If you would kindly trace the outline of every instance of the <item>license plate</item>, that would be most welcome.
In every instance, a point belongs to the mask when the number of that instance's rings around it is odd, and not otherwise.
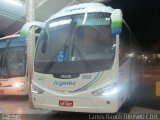
[[[0,95],[3,95],[4,94],[4,90],[0,90]]]
[[[59,106],[60,106],[73,107],[73,101],[60,100],[59,101]]]

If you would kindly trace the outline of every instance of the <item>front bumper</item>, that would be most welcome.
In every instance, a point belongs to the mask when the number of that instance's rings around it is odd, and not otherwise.
[[[28,95],[29,93],[29,86],[21,85],[23,86],[17,87],[0,87],[0,91],[1,91],[0,95]],[[2,91],[3,91],[3,92],[2,93]]]
[[[38,94],[32,93],[32,98],[33,104],[35,108],[46,109],[60,111],[65,111],[78,112],[95,113],[114,113],[118,111],[121,106],[120,105],[118,95],[106,96],[92,96],[91,93],[89,94],[86,93],[82,95],[78,95],[70,97],[71,96],[59,96],[49,93],[51,94]],[[60,100],[71,101],[73,101],[73,107],[59,106],[59,102]]]

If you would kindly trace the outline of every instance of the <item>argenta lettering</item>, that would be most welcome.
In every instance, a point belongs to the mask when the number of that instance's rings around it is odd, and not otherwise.
[[[58,80],[54,81],[54,83],[52,83],[56,86],[68,86],[75,85],[77,83],[74,81],[56,81]]]
[[[64,12],[71,12],[75,11],[84,10],[86,8],[74,8],[72,9],[68,9]]]

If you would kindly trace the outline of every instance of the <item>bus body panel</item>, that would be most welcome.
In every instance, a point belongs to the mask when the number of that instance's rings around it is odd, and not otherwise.
[[[90,89],[95,89],[97,85],[98,86],[104,86],[106,83],[107,80],[109,82],[110,79],[108,79],[109,73],[110,75],[110,70],[107,70],[102,72],[90,73],[80,74],[79,77],[72,79],[63,79],[55,78],[53,75],[49,74],[45,74],[34,72],[33,81],[35,81],[39,86],[43,86],[45,88],[49,90],[58,91],[60,91],[62,94],[63,92],[74,93],[81,92]],[[73,84],[71,83],[69,82],[73,82]]]
[[[46,22],[52,20],[52,19],[64,16],[76,14],[85,13],[100,12],[112,13],[113,9],[114,8],[108,7],[100,3],[82,3],[84,4],[71,5],[73,6],[66,7],[62,9],[62,10],[55,14],[45,21]]]
[[[25,63],[26,61],[25,52],[26,52],[25,48],[26,44],[24,38],[20,38],[20,35],[11,35],[13,36],[9,36],[1,38],[0,39],[0,49],[3,49],[3,52],[0,57],[1,61],[8,61],[5,63],[0,63],[2,64],[0,67],[1,68],[0,81],[0,95],[28,95],[29,93],[29,83],[26,77],[26,67]],[[2,65],[6,64],[7,64],[5,67]],[[7,55],[4,57],[5,53]],[[6,57],[8,58],[5,58]],[[7,60],[4,60],[5,59]]]
[[[113,96],[112,95],[108,96],[93,96],[91,93],[97,89],[92,89],[92,91],[87,91],[89,92],[84,91],[81,95],[78,91],[76,96],[76,94],[59,93],[59,91],[53,91],[47,87],[46,86],[45,84],[43,87],[43,83],[41,80],[37,80],[33,79],[33,83],[32,84],[36,86],[39,85],[38,87],[42,89],[44,92],[43,94],[36,94],[32,93],[32,99],[33,103],[36,108],[47,109],[62,111],[84,112],[99,113],[113,113],[118,111],[119,109],[127,99],[129,94],[129,85],[128,87],[130,76],[129,78],[130,72],[130,64],[131,60],[127,60],[125,64],[119,68],[119,60],[118,55],[119,57],[118,50],[118,43],[117,46],[116,56],[113,65],[112,69],[111,70],[107,76],[105,81],[104,82],[103,87],[102,86],[98,86],[97,90],[106,86],[108,83],[117,83],[119,87],[120,91]],[[58,102],[60,101],[58,100],[64,100],[73,101],[75,104],[75,106],[71,107],[60,107]],[[35,73],[34,71],[34,75],[37,75],[36,71]],[[40,76],[44,76],[39,74],[41,74],[42,73],[38,73],[39,75]],[[46,76],[51,76],[49,75],[44,75]],[[37,78],[40,78],[36,76],[34,76]],[[44,81],[47,82],[47,79]],[[41,87],[42,84],[42,88]]]
[[[45,91],[42,98],[42,95],[32,93],[32,100],[35,108],[49,109],[52,110],[65,111],[82,112],[100,113],[111,113],[115,112],[119,109],[118,94],[118,93],[113,95],[107,96],[93,96],[91,92],[85,92],[81,94],[79,94],[72,96],[64,96],[56,95],[51,92],[49,92]],[[64,101],[62,100],[67,101],[73,101],[73,106],[71,107],[63,106],[59,106],[59,101]],[[33,83],[34,85],[36,84],[34,83]]]
[[[54,91],[43,85],[43,82],[47,82],[47,79],[43,76],[49,76],[51,75],[46,75],[39,73],[34,72],[34,75],[38,75],[39,76],[34,76],[36,79],[41,78],[41,79],[37,80],[33,79],[33,83],[32,84],[45,91],[44,92],[43,94],[36,94],[32,93],[32,98],[33,104],[35,108],[48,109],[62,111],[84,112],[97,113],[112,113],[117,112],[122,105],[125,101],[126,100],[127,92],[123,92],[127,90],[126,87],[123,87],[124,83],[124,80],[121,81],[119,77],[119,48],[118,50],[119,43],[117,39],[116,42],[116,54],[114,62],[112,67],[107,76],[104,75],[106,80],[103,79],[104,82],[103,85],[98,86],[93,89],[89,90],[86,90],[82,92],[69,93],[65,93],[57,91]],[[104,88],[106,86],[113,84],[113,83],[117,83],[117,84],[119,91],[111,95],[105,96],[107,95],[101,96],[93,96],[92,93],[93,92],[100,89]],[[69,107],[59,106],[59,102],[60,100],[73,101],[73,107]]]
[[[54,87],[53,84],[55,80],[56,79],[61,81],[61,79],[55,78],[53,73],[48,73],[38,72],[35,70],[33,74],[32,91],[32,99],[34,107],[44,109],[48,109],[62,111],[84,112],[97,113],[113,113],[118,111],[119,109],[128,98],[130,93],[130,82],[131,78],[130,76],[132,73],[131,68],[132,62],[132,58],[128,58],[121,66],[120,63],[120,52],[119,48],[121,41],[120,35],[116,35],[116,42],[112,45],[116,48],[115,50],[115,54],[112,66],[111,68],[107,70],[103,70],[104,75],[95,79],[98,81],[98,80],[102,81],[100,84],[94,84],[97,82],[94,82],[91,86],[93,85],[93,87],[88,87],[85,89],[80,90],[82,91],[74,91],[76,87],[77,88],[87,84],[87,82],[86,81],[83,85],[79,83],[83,80],[79,78],[81,77],[75,78],[70,78],[70,80],[72,80],[76,79],[80,85],[80,86],[73,84],[68,84],[68,85],[65,90],[65,85],[61,88],[60,84],[56,83],[56,85],[60,85],[59,86]],[[68,7],[61,11],[51,17],[48,21],[53,20],[59,17],[75,14],[85,13],[90,11],[94,13],[95,12],[112,13],[113,9],[108,8],[103,5],[100,7],[96,9],[91,9],[92,4],[91,2],[89,9],[86,10],[85,7],[89,4],[84,4],[76,5],[72,7]],[[111,91],[110,90],[110,94],[95,95],[95,94],[99,94],[99,91],[108,92],[104,89],[108,87],[112,85],[116,88]],[[52,27],[58,26],[58,22],[53,22],[52,24],[51,22]],[[61,22],[59,25],[63,25],[65,24]],[[88,74],[88,73],[84,73],[80,74],[83,75]],[[69,79],[63,79],[63,81],[67,81]],[[65,107],[65,101],[66,102],[69,102],[67,104]],[[91,74],[97,74],[96,72],[94,73],[89,73]],[[62,104],[64,106],[60,106],[62,101]],[[100,74],[103,71],[99,71]],[[79,9],[74,9],[77,7]],[[44,44],[48,44],[46,43],[44,42]],[[43,49],[39,50],[43,51]],[[112,90],[112,86],[111,89]]]

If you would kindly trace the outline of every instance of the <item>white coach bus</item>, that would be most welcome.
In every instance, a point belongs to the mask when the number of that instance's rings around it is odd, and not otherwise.
[[[11,36],[0,38],[0,95],[27,95],[29,92],[29,84],[26,79],[26,41],[24,38],[20,38],[20,35],[15,35]]]
[[[112,113],[118,111],[121,106],[129,99],[138,82],[140,75],[140,65],[139,48],[136,47],[136,43],[127,25],[122,18],[122,14],[120,9],[113,9],[100,3],[84,3],[66,7],[59,12],[52,16],[46,22],[31,22],[24,25],[21,31],[21,36],[24,37],[32,26],[37,26],[42,28],[36,48],[34,63],[34,69],[32,85],[32,99],[33,103],[36,108],[48,109],[60,111],[88,112],[93,113]]]

